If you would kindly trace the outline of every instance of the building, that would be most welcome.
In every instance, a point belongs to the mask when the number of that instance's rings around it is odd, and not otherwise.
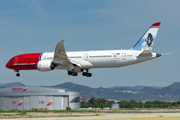
[[[119,109],[119,104],[111,104],[111,109]]]
[[[81,102],[88,102],[89,104],[89,99],[85,98],[81,98],[81,100],[80,98]]]
[[[68,90],[58,88],[46,87],[33,87],[31,86],[27,87],[22,86],[18,87],[0,88],[0,109],[5,110],[11,110],[15,109],[22,110],[29,110],[33,108],[38,108],[36,109],[42,108],[46,108],[49,110],[53,110],[66,109],[66,107],[70,107],[72,109],[79,109],[80,107],[80,93]]]
[[[105,102],[109,103],[108,102],[118,103],[118,101],[116,100],[108,100]]]

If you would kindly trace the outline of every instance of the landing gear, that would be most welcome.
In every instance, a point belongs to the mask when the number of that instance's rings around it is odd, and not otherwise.
[[[87,71],[89,70],[87,68],[86,72],[83,72],[82,75],[87,77],[91,77],[93,75]]]
[[[78,74],[78,73],[74,71],[76,70],[74,70],[76,65],[74,64],[70,64],[68,65],[71,71],[68,71],[68,75],[77,76]]]
[[[72,71],[68,71],[68,75],[72,75]]]
[[[77,76],[79,74],[76,72],[72,71],[68,71],[68,75]]]
[[[18,77],[21,75],[18,73],[15,75]]]
[[[90,73],[83,72],[82,75],[87,77],[91,77],[93,75]]]
[[[87,68],[85,73],[84,71],[83,73],[84,69],[81,70],[83,76],[90,77],[92,76],[91,72],[90,74]],[[77,76],[79,74],[73,70],[75,69],[72,69],[72,71],[68,71],[68,75]]]
[[[16,76],[19,77],[20,76],[19,71],[20,70],[14,70],[16,73],[17,71]]]
[[[73,76],[77,76],[79,74],[77,72],[73,72],[72,75]]]

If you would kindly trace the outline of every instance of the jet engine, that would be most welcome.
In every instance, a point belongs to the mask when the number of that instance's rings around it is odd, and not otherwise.
[[[37,69],[40,71],[50,71],[54,69],[57,65],[56,65],[51,61],[39,61],[37,64]]]

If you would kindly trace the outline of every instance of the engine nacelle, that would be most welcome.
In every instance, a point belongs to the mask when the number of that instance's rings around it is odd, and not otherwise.
[[[53,70],[56,66],[52,61],[39,61],[37,64],[37,69],[40,71],[49,71]]]

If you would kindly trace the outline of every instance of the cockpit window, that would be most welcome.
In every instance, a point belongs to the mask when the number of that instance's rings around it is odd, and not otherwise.
[[[12,59],[8,60],[11,61],[11,60]]]

